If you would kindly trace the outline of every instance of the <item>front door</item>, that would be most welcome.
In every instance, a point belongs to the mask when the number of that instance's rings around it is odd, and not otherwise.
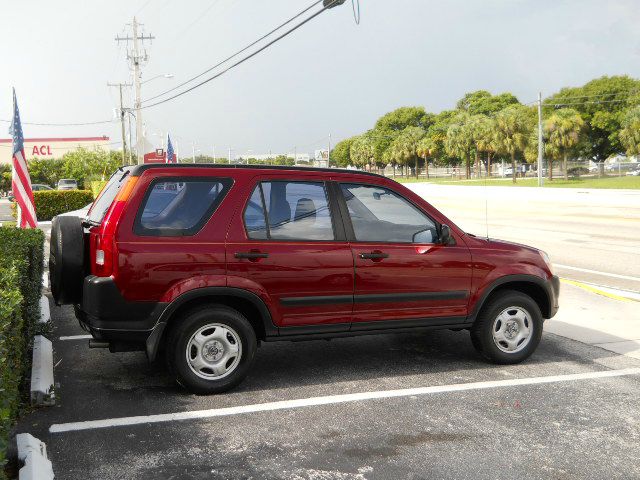
[[[465,323],[472,271],[470,253],[463,243],[443,245],[438,244],[439,225],[421,209],[389,188],[373,185],[342,183],[339,189],[345,202],[353,231],[349,232],[356,272],[354,298],[354,309],[352,330],[375,327],[367,322],[391,321],[396,326],[401,326],[403,321],[406,326]]]
[[[293,181],[269,177],[256,181],[248,202],[234,222],[243,228],[231,228],[226,248],[229,285],[252,290],[267,298],[274,321],[282,334],[299,332],[295,328],[287,332],[287,327],[306,327],[310,331],[317,327],[319,332],[348,331],[352,316],[354,273],[353,257],[341,223],[337,223],[337,203],[329,198],[327,182],[310,178]]]

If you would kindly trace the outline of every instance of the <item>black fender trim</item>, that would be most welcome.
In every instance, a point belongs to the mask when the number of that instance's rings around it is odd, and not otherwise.
[[[556,314],[558,309],[559,281],[558,277],[554,275],[550,281],[538,276],[526,274],[516,274],[514,275],[507,275],[499,278],[486,287],[480,299],[477,301],[474,309],[468,317],[468,322],[474,322],[479,312],[489,296],[499,287],[509,283],[529,283],[542,288],[546,295],[549,307],[547,311],[541,308],[543,317],[547,319],[551,318]]]
[[[161,340],[168,321],[175,312],[183,305],[190,301],[201,298],[212,297],[234,297],[248,301],[254,305],[260,313],[265,332],[266,337],[278,336],[279,332],[277,327],[274,325],[270,311],[262,299],[253,293],[242,289],[231,287],[202,287],[183,293],[166,306],[149,336],[146,341],[146,350],[149,360],[153,361],[156,357]]]

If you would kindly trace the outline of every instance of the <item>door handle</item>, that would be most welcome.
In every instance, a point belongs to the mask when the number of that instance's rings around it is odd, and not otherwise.
[[[262,258],[268,258],[270,254],[266,253],[257,251],[252,251],[248,252],[235,252],[234,257],[238,259],[243,259],[256,260]]]
[[[377,251],[372,251],[374,252],[366,253],[360,253],[359,256],[361,259],[365,259],[378,260],[389,257],[390,256],[386,253],[381,252]]]

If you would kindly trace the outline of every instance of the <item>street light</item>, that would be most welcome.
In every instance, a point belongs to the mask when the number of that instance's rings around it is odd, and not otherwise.
[[[174,75],[172,74],[159,74],[161,75],[157,75],[149,79],[145,80],[139,83],[143,84],[147,83],[155,79],[160,78],[174,78]]]

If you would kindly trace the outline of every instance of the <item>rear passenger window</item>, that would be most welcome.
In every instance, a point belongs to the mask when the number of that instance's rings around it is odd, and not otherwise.
[[[259,183],[254,190],[245,210],[244,219],[248,237],[252,239],[293,240],[316,240],[327,241],[334,240],[334,234],[326,189],[323,182],[302,182],[273,181]]]
[[[211,216],[226,194],[231,184],[231,179],[221,179],[200,178],[196,179],[176,179],[157,181],[152,182],[146,194],[136,219],[134,231],[137,235],[156,236],[187,236],[196,234]]]

